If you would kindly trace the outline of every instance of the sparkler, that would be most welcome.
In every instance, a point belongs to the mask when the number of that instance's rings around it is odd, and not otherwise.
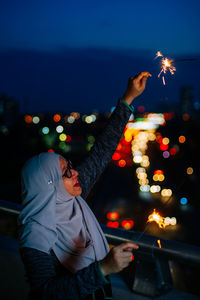
[[[165,218],[163,217],[154,209],[153,213],[148,216],[148,218],[147,223],[152,222],[156,222],[160,228],[165,228],[167,226],[172,225],[176,225],[177,221],[176,222],[176,218],[165,217]]]
[[[159,50],[156,54],[155,60],[156,59],[159,57],[162,57],[161,62],[161,70],[159,74],[158,73],[158,77],[159,79],[162,73],[163,73],[162,79],[163,83],[163,85],[166,85],[164,75],[168,71],[173,75],[176,70],[176,69],[173,65],[174,60],[172,60],[168,58],[163,56],[163,55]]]
[[[159,226],[160,228],[164,228],[168,225],[165,223],[164,224],[164,220],[165,218],[161,216],[160,215],[159,213],[155,211],[155,208],[153,212],[153,213],[148,216],[148,218],[147,223],[152,222],[156,222]]]

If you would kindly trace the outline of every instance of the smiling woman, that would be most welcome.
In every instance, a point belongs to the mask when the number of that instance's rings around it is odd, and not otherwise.
[[[151,75],[147,72],[143,72],[138,75],[129,79],[128,86],[123,98],[119,100],[118,104],[102,134],[100,135],[88,156],[75,170],[70,161],[55,153],[42,153],[28,160],[22,170],[22,210],[18,218],[19,228],[19,240],[22,259],[24,263],[31,289],[29,299],[61,300],[74,299],[111,299],[112,294],[109,275],[120,271],[129,265],[132,260],[132,250],[139,247],[133,243],[123,243],[109,251],[109,246],[98,222],[84,199],[105,168],[113,155],[132,110],[130,106],[134,98],[141,94],[145,87],[147,78]]]

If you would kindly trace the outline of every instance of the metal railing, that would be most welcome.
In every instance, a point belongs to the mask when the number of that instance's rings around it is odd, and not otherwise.
[[[162,257],[168,260],[173,260],[196,268],[200,268],[200,247],[184,243],[171,240],[162,239],[162,238],[151,235],[138,232],[128,231],[122,229],[118,229],[110,228],[102,224],[101,226],[107,239],[110,244],[117,245],[123,242],[133,242],[139,244],[139,252],[147,252],[152,255]],[[160,240],[161,248],[159,247],[158,240]]]
[[[111,228],[105,225],[101,225],[104,233],[110,245],[117,245],[123,242],[133,242],[139,245],[139,249],[134,252],[134,258],[133,268],[128,277],[132,277],[131,286],[132,290],[142,295],[154,297],[166,292],[173,288],[173,283],[169,265],[169,261],[173,261],[196,269],[198,273],[200,270],[200,247],[184,243],[171,240],[167,240],[159,237],[143,233]],[[0,211],[1,213],[5,212],[6,215],[12,216],[16,219],[20,211],[21,205],[10,202],[0,200]]]

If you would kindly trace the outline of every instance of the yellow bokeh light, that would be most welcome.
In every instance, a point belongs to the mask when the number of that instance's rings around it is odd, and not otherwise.
[[[177,224],[177,221],[175,217],[172,217],[171,220],[171,225],[173,225],[173,226]]]
[[[150,163],[149,161],[142,161],[141,164],[142,167],[149,167]]]
[[[188,167],[187,169],[187,173],[188,175],[192,175],[193,173],[194,172],[192,167]]]
[[[164,197],[170,197],[172,194],[172,190],[170,189],[164,189],[161,191],[161,195]]]
[[[145,173],[138,173],[137,178],[140,179],[146,179],[147,178],[147,174]]]
[[[67,135],[63,133],[59,135],[60,142],[61,141],[66,141]]]
[[[154,141],[156,139],[156,135],[155,134],[150,132],[148,136],[148,138],[150,141]]]
[[[166,217],[164,220],[164,224],[166,225],[170,225],[171,223],[171,218],[170,217]]]
[[[169,138],[166,137],[162,139],[162,143],[165,145],[169,144]]]

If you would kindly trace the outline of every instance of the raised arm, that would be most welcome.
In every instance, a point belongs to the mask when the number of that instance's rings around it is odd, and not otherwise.
[[[82,196],[86,197],[88,193],[96,181],[100,176],[109,162],[118,144],[124,129],[128,121],[132,111],[132,109],[130,106],[133,100],[142,93],[145,88],[147,78],[152,75],[147,72],[143,72],[138,75],[134,77],[129,78],[128,85],[125,93],[119,101],[106,126],[104,130],[101,134],[97,139],[89,154],[83,162],[76,168],[79,173],[79,180],[81,184],[82,190]]]

